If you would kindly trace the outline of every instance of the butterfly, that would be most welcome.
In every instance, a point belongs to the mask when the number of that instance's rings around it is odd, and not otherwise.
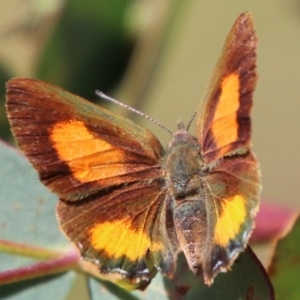
[[[61,229],[79,250],[83,259],[93,264],[101,274],[118,281],[126,280],[138,289],[144,290],[158,271],[171,278],[174,274],[178,252],[183,252],[190,270],[196,274],[203,274],[205,284],[211,285],[218,273],[228,271],[238,256],[245,248],[254,226],[254,218],[258,210],[261,186],[259,165],[255,156],[251,151],[251,111],[253,94],[257,78],[256,69],[256,48],[257,42],[251,14],[246,12],[237,19],[227,38],[220,58],[214,71],[208,91],[196,110],[196,136],[190,135],[182,122],[178,122],[178,128],[165,149],[151,132],[128,119],[113,113],[55,86],[35,79],[15,78],[7,82],[7,111],[12,131],[19,146],[39,174],[40,180],[60,198],[57,207],[57,216]]]

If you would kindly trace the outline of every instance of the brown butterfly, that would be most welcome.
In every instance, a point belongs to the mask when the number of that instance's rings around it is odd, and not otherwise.
[[[126,280],[139,289],[146,288],[158,270],[170,278],[174,274],[178,252],[182,251],[192,272],[203,275],[205,283],[211,285],[217,273],[228,271],[239,254],[246,246],[254,226],[253,219],[258,209],[258,201],[261,188],[258,163],[250,149],[252,97],[256,82],[256,39],[251,15],[245,12],[237,20],[229,34],[205,98],[198,107],[196,119],[196,137],[189,134],[182,123],[178,122],[178,129],[173,135],[165,151],[155,136],[146,129],[125,118],[104,109],[48,83],[32,79],[18,78],[10,80],[7,84],[7,111],[13,133],[20,147],[38,172],[42,182],[60,197],[57,209],[58,220],[62,229],[79,250],[84,259],[96,265],[100,273],[117,280]]]

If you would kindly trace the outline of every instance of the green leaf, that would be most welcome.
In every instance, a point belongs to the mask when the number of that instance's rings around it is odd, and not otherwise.
[[[75,273],[68,272],[63,274],[54,275],[46,277],[42,277],[38,279],[24,281],[6,285],[0,287],[0,299],[19,300],[31,300],[35,299],[50,300],[64,300],[69,295],[70,291],[70,287],[73,283],[75,278]]]
[[[25,157],[20,154],[17,150],[1,142],[0,147],[1,166],[0,171],[1,184],[0,185],[0,235],[1,239],[8,240],[30,245],[40,246],[46,248],[55,249],[59,250],[69,246],[67,239],[62,235],[57,225],[55,214],[55,206],[58,200],[57,196],[52,193],[39,181],[37,173],[29,163]]]
[[[69,243],[59,231],[55,217],[55,205],[57,201],[57,197],[48,191],[40,182],[35,171],[23,156],[16,150],[1,142],[0,145],[0,159],[1,163],[0,174],[0,248],[0,277],[3,278],[8,273],[15,272],[17,277],[21,278],[24,272],[41,272],[34,267],[38,266],[43,267],[41,261],[55,257],[57,251],[67,247],[70,248]],[[43,299],[64,299],[69,293],[75,279],[75,273],[69,272],[66,274],[60,274],[37,278],[29,280],[16,282],[0,286],[0,293],[1,297],[9,297],[9,299],[39,299],[43,294]],[[47,269],[42,272],[47,275]]]
[[[274,287],[277,299],[281,299],[296,300],[300,299],[299,279],[300,269],[300,215],[298,215],[291,225],[287,233],[277,241],[273,257],[269,266],[268,271]]]
[[[214,284],[210,287],[203,284],[200,280],[196,281],[194,275],[194,279],[187,280],[187,274],[193,275],[187,270],[182,276],[182,270],[178,275],[180,282],[172,290],[171,299],[178,297],[187,290],[187,291],[183,299],[216,299],[220,300],[227,299],[262,299],[266,300],[270,299],[274,299],[273,289],[265,270],[251,249],[248,247],[238,258],[233,265],[232,270],[218,275],[215,280]],[[190,282],[193,285],[190,287]]]
[[[154,278],[148,288],[144,291],[135,291],[130,294],[121,289],[113,288],[113,284],[101,285],[94,279],[89,280],[91,299],[101,299],[105,296],[105,299],[126,299],[130,300],[137,299],[183,299],[185,300],[200,299],[221,300],[226,299],[250,299],[255,300],[264,299],[262,300],[274,299],[274,292],[265,270],[250,248],[241,254],[235,263],[231,271],[218,275],[214,283],[211,287],[206,286],[203,282],[202,276],[195,276],[189,269],[183,255],[180,255],[177,268],[176,274],[173,280],[166,278],[159,274]]]

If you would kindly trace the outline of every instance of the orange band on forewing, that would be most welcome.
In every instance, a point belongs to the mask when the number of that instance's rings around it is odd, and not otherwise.
[[[220,148],[233,142],[238,139],[238,125],[236,117],[236,113],[239,107],[239,74],[233,73],[224,78],[222,82],[221,93],[216,109],[211,129],[214,137],[215,142],[217,147]]]
[[[215,120],[236,112],[239,106],[239,91],[240,85],[239,78],[239,74],[235,73],[234,73],[227,75],[223,80],[221,86],[221,93],[220,97],[214,117]]]
[[[61,160],[68,164],[72,171],[75,178],[82,182],[87,182],[115,176],[125,172],[121,163],[123,159],[124,153],[105,141],[95,137],[89,132],[83,122],[74,120],[57,123],[51,130],[50,138]]]
[[[221,148],[230,144],[238,139],[238,125],[236,120],[236,116],[235,114],[233,115],[229,115],[220,119],[217,120],[213,122],[212,129],[214,138],[217,148]],[[220,155],[224,155],[227,151],[226,146],[221,153],[220,151]]]
[[[221,215],[218,217],[215,229],[214,236],[214,242],[219,245],[223,247],[227,246],[229,241],[237,236],[240,230],[241,226],[245,221],[246,217],[246,213],[245,200],[241,195],[237,195],[232,198],[223,200],[222,205]]]
[[[140,258],[144,257],[148,250],[154,251],[158,251],[162,249],[162,245],[156,242],[151,242],[150,236],[141,229],[133,230],[135,229],[130,228],[131,224],[131,220],[119,220],[117,221],[107,222],[95,224],[89,231],[90,235],[90,241],[93,248],[97,250],[103,250],[112,258],[117,259],[125,256],[132,261],[134,261]]]

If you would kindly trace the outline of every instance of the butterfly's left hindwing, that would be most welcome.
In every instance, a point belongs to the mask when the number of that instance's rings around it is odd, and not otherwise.
[[[72,202],[60,201],[57,208],[57,212],[61,227],[70,239],[80,250],[85,259],[94,263],[102,274],[120,281],[127,278],[137,288],[144,289],[151,281],[158,269],[163,269],[164,275],[171,275],[175,270],[176,253],[171,238],[171,231],[168,233],[166,220],[168,212],[168,207],[169,200],[165,191],[158,180],[154,180],[150,185],[140,182],[107,190],[91,196],[84,201],[74,205]]]

